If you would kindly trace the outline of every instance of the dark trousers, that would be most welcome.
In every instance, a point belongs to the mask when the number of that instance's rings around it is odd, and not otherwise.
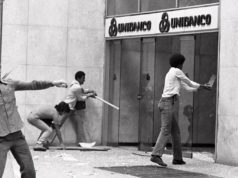
[[[162,156],[163,153],[166,145],[170,138],[171,137],[172,137],[173,155],[174,159],[180,160],[182,159],[181,140],[179,125],[179,120],[178,116],[179,112],[179,99],[177,95],[172,96],[174,97],[164,98],[161,99],[159,104],[159,108],[161,112],[161,130],[156,142],[156,144],[153,150],[152,155],[155,155]]]
[[[7,158],[7,154],[9,149],[16,160],[20,167],[21,177],[22,178],[35,178],[36,176],[34,165],[31,154],[29,148],[29,147],[21,131],[17,131],[19,132],[12,133],[6,136],[2,137],[0,137],[0,177],[2,177],[5,167]]]

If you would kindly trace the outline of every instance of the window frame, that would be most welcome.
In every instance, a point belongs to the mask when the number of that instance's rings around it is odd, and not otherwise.
[[[207,6],[212,4],[216,5],[214,4],[220,4],[220,0],[219,1],[219,2],[205,4],[201,4],[197,5],[187,6],[179,7],[179,0],[175,0],[175,8],[162,9],[158,10],[144,11],[142,13],[141,8],[141,0],[138,0],[138,7],[137,12],[131,13],[122,14],[108,15],[108,9],[107,2],[111,0],[105,0],[106,4],[105,14],[105,18],[112,17],[118,17],[131,15],[146,14],[156,12],[158,12],[166,10],[172,10],[181,9],[192,8],[200,6]]]

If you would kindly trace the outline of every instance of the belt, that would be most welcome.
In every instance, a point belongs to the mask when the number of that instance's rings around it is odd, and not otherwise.
[[[177,99],[178,95],[176,94],[170,97],[162,97],[162,99],[170,100],[171,99],[172,100]]]
[[[1,139],[9,140],[13,140],[23,137],[22,131],[16,131],[16,132],[8,134],[8,135],[1,137],[0,138]]]
[[[178,95],[176,94],[170,97],[163,97],[162,96],[161,101],[172,101],[173,105],[174,103],[178,98]]]

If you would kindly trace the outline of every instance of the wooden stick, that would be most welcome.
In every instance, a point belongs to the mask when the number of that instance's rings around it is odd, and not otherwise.
[[[210,78],[209,82],[207,83],[212,87],[216,79],[216,75],[213,74]]]
[[[119,107],[116,106],[112,104],[97,96],[95,96],[95,98],[101,101],[114,108],[118,110],[119,110]]]
[[[13,67],[12,68],[12,69],[8,71],[8,72],[3,75],[2,80],[4,80],[15,70],[19,67],[19,64],[18,64]]]

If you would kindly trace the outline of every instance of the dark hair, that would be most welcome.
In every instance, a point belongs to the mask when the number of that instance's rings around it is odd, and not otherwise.
[[[83,71],[79,71],[75,73],[75,79],[76,81],[79,77],[80,80],[84,75],[85,77],[85,73]]]
[[[168,62],[170,62],[170,66],[173,67],[177,68],[179,66],[183,64],[185,60],[185,57],[181,54],[174,54],[170,57],[170,61]]]
[[[66,103],[62,101],[63,102],[58,103],[60,104],[55,105],[55,109],[60,113],[69,113],[70,111],[69,105]]]

